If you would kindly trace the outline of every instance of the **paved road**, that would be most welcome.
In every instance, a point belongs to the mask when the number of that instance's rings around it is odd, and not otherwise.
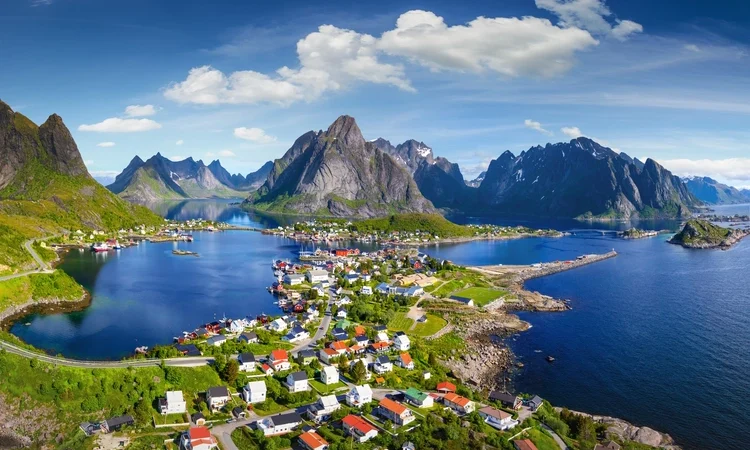
[[[41,273],[52,273],[54,272],[42,259],[35,251],[32,246],[36,239],[32,239],[24,242],[24,248],[30,253],[32,257],[35,261],[38,267],[34,270],[19,273],[0,277],[0,281],[6,281],[12,279],[19,278],[30,274]],[[49,236],[41,239],[48,239],[56,236]]]
[[[295,353],[301,350],[310,349],[320,340],[325,337],[332,321],[331,310],[333,302],[333,291],[331,293],[330,299],[326,307],[323,318],[319,327],[315,334],[311,338],[301,342],[299,344],[292,348],[291,353]]]
[[[557,433],[549,427],[543,423],[540,423],[541,427],[551,434],[553,438],[556,442],[560,448],[562,450],[568,450],[569,448]]]

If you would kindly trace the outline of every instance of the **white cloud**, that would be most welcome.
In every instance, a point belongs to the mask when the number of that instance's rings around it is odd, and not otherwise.
[[[277,141],[276,140],[276,137],[267,134],[263,129],[259,128],[251,128],[241,127],[234,129],[234,136],[238,138],[254,142],[261,144],[265,144]]]
[[[684,177],[689,176],[708,176],[718,179],[722,181],[733,180],[744,182],[750,182],[750,158],[730,158],[717,160],[705,159],[692,160],[690,159],[671,159],[659,160],[657,161],[676,175]]]
[[[183,145],[184,141],[182,139],[175,141],[175,145],[179,146]]]
[[[162,128],[162,125],[150,119],[132,119],[108,118],[101,122],[94,124],[83,124],[78,127],[78,131],[107,132],[118,132],[122,133],[133,132],[139,132],[153,130]]]
[[[561,127],[561,132],[572,139],[575,139],[584,135],[578,127],[563,127],[562,129]]]
[[[187,159],[187,157],[185,156],[178,155],[174,155],[172,156],[168,156],[168,160],[169,159],[172,161],[181,161]]]
[[[553,25],[550,21],[533,17],[513,18],[493,18],[479,17],[464,25],[448,26],[442,18],[429,11],[414,10],[403,14],[398,18],[395,30],[384,32],[378,46],[389,54],[408,58],[434,70],[449,70],[478,73],[490,71],[507,76],[554,76],[565,72],[573,66],[575,52],[587,49],[599,43],[586,31],[575,28],[563,28]]]
[[[116,145],[115,142],[102,142],[95,145],[98,147],[106,148],[113,147]]]
[[[537,121],[529,120],[531,119],[525,119],[524,124],[527,128],[538,131],[544,134],[550,135],[554,134],[549,131],[543,128],[541,123]]]
[[[697,45],[693,44],[686,44],[684,47],[686,50],[697,53],[701,52],[701,50]]]
[[[126,107],[125,111],[125,115],[129,117],[142,117],[155,115],[157,111],[153,105],[147,104],[149,105],[131,105]]]
[[[594,34],[604,36],[609,35],[620,40],[625,40],[634,33],[643,32],[643,27],[639,24],[629,20],[615,20],[614,27],[606,18],[612,15],[611,11],[605,4],[603,0],[535,0],[536,6],[549,11],[559,17],[561,26],[578,28],[590,31]]]
[[[209,158],[213,158],[218,156],[221,157],[231,158],[236,156],[236,154],[232,151],[227,149],[216,152],[206,152],[205,156]]]

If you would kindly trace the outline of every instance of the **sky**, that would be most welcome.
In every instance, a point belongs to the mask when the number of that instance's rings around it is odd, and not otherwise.
[[[171,158],[219,159],[230,172],[247,174],[282,154],[307,130],[324,130],[341,114],[354,116],[366,139],[385,138],[396,144],[412,138],[424,142],[437,154],[459,164],[466,178],[473,178],[506,149],[517,154],[533,146],[585,136],[632,156],[657,160],[678,175],[706,175],[737,186],[750,186],[750,2],[739,0],[541,0],[325,2],[248,2],[244,0],[217,0],[207,2],[160,0],[0,0],[0,99],[40,124],[52,113],[60,114],[70,129],[92,175],[119,173],[135,155],[147,158],[158,152]]]

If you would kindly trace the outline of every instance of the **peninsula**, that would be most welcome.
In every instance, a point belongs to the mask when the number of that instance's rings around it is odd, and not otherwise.
[[[719,249],[726,250],[737,244],[744,238],[750,234],[750,230],[746,229],[730,229],[721,227],[704,220],[697,219],[693,219],[686,222],[681,231],[671,238],[668,242],[674,244],[693,249]]]

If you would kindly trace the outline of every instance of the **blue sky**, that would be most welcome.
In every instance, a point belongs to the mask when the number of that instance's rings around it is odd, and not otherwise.
[[[324,129],[340,114],[354,115],[367,139],[383,137],[397,143],[412,138],[426,142],[436,153],[460,164],[467,178],[475,175],[506,149],[517,153],[532,146],[584,135],[636,157],[653,157],[680,175],[705,174],[739,186],[750,186],[750,5],[742,1],[659,0],[520,0],[457,2],[249,2],[242,0],[203,2],[138,0],[123,2],[88,0],[3,0],[0,21],[0,99],[41,124],[53,111],[61,115],[71,130],[92,173],[119,172],[135,154],[145,158],[159,152],[167,156],[221,161],[230,171],[246,173],[279,156],[305,131]]]

